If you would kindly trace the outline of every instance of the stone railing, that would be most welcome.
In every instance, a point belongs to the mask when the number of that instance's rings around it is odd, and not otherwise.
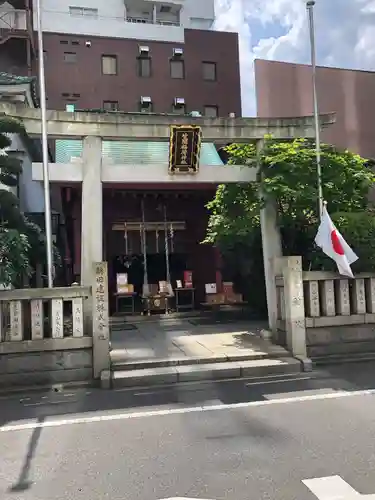
[[[285,257],[277,260],[276,267],[279,271],[275,277],[277,301],[278,330],[285,335],[284,343],[295,354],[317,357],[374,351],[375,356],[375,334],[373,326],[375,322],[375,274],[363,273],[356,275],[354,279],[348,279],[336,273],[314,271],[302,272],[301,257]]]
[[[321,272],[304,272],[303,275],[305,298],[306,318],[306,327],[319,327],[341,325],[348,325],[368,323],[375,323],[375,274],[365,274],[363,273],[356,275],[354,279],[347,279],[335,273]]]
[[[91,288],[85,287],[73,286],[65,288],[8,290],[0,291],[0,388],[8,389],[14,386],[49,385],[56,383],[90,381],[93,377],[93,341],[92,330],[84,329],[84,316],[83,309],[85,300],[91,300]]]
[[[92,276],[95,287],[86,287],[76,286],[47,289],[0,290],[0,388],[8,389],[14,386],[51,385],[55,383],[76,382],[100,380],[102,372],[107,372],[110,366],[109,345],[108,290],[107,263],[103,262],[93,264]]]
[[[0,291],[0,342],[6,343],[28,341],[32,342],[48,339],[63,339],[67,337],[79,338],[84,336],[83,313],[83,301],[91,296],[91,289],[87,287],[71,286],[73,287],[46,289],[35,289],[7,290]],[[87,336],[93,337],[89,332],[85,332]]]

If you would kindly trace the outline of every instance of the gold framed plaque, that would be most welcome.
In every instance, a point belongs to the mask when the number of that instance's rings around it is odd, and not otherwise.
[[[202,136],[201,127],[192,125],[186,125],[176,126],[174,125],[170,127],[169,169],[169,174],[197,174],[199,170],[199,164]]]

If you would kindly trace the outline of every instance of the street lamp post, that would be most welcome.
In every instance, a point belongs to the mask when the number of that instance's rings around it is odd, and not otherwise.
[[[49,162],[47,136],[46,102],[45,80],[44,63],[43,39],[42,24],[42,17],[41,0],[36,0],[37,27],[38,47],[39,75],[39,85],[40,97],[41,117],[42,139],[43,173],[44,194],[45,208],[45,224],[46,240],[47,266],[48,288],[53,288],[53,261],[52,238],[52,222],[50,196],[49,171],[48,166]]]
[[[315,0],[310,0],[305,4],[308,12],[311,55],[312,76],[313,96],[315,131],[316,154],[317,172],[318,202],[319,216],[321,218],[323,211],[323,196],[321,170],[321,154],[320,131],[319,114],[316,79],[316,60],[315,39],[314,16],[314,12]]]

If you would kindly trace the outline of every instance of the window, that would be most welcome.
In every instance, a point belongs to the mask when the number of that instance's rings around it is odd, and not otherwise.
[[[62,44],[67,45],[68,43],[68,41],[66,40],[60,40],[60,44]]]
[[[209,117],[215,118],[219,116],[218,111],[218,107],[216,106],[210,105],[204,107],[204,116]]]
[[[103,55],[102,58],[102,74],[107,75],[117,75],[117,56],[113,55]]]
[[[183,60],[173,60],[173,58],[170,62],[170,72],[171,78],[178,79],[184,79],[185,75],[184,62]]]
[[[152,112],[153,110],[152,100],[151,97],[147,96],[142,96],[140,100],[140,105],[139,109],[141,112],[148,113]]]
[[[203,62],[202,65],[203,65],[202,70],[203,68],[203,79],[205,80],[212,81],[216,81],[217,77],[217,72],[216,63],[214,62]]]
[[[180,105],[173,104],[172,108],[172,112],[173,114],[184,115],[186,114],[186,104]]]
[[[119,109],[119,103],[116,101],[104,101],[103,104],[103,109],[107,111],[118,111]]]
[[[71,16],[82,16],[96,18],[98,17],[98,9],[92,8],[80,7],[76,7],[70,6],[69,8],[69,12]]]
[[[74,45],[79,45],[80,43],[81,42],[74,40],[76,41],[72,41],[71,44]]]
[[[64,52],[64,62],[69,63],[75,63],[77,60],[77,54],[74,52]]]
[[[138,57],[138,76],[147,78],[152,76],[151,75],[151,58],[147,57]]]

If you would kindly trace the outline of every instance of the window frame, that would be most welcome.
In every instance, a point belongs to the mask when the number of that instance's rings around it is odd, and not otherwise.
[[[114,54],[102,54],[101,59],[101,71],[102,75],[111,76],[117,76],[118,74],[118,56]],[[115,72],[113,73],[109,72],[111,73],[104,72],[104,60],[107,59],[111,59],[115,61]]]
[[[73,17],[87,17],[97,19],[98,17],[98,12],[99,12],[97,8],[84,7],[78,6],[69,6],[69,15]]]
[[[170,78],[174,79],[181,80],[185,79],[185,63],[184,59],[180,58],[179,59],[175,58],[171,58],[170,61]],[[173,76],[172,68],[174,63],[180,63],[182,66],[182,76]]]
[[[178,115],[182,115],[182,116],[187,114],[187,110],[186,101],[185,103],[181,105],[181,104],[177,106],[174,102],[172,105],[172,114]],[[181,112],[178,112],[178,110],[181,110]]]
[[[77,61],[77,53],[75,52],[65,51],[64,54],[64,63],[71,64],[75,64]],[[73,60],[68,60],[66,56],[74,56]]]
[[[138,106],[139,112],[150,113],[154,112],[154,104],[151,100],[150,104],[149,102],[147,107],[145,107],[141,101],[140,99],[139,102]]]
[[[140,78],[151,78],[152,76],[152,58],[149,56],[138,56],[137,59],[137,76]],[[147,75],[143,75],[142,72],[142,61],[148,61],[149,67],[149,74]]]
[[[217,71],[217,63],[213,61],[202,61],[202,72],[203,80],[206,81],[216,82],[218,78]],[[214,69],[214,78],[208,78],[205,69],[208,65],[212,66]]]
[[[204,111],[203,115],[204,117],[213,118],[218,118],[219,116],[219,109],[218,105],[204,105]],[[216,114],[215,116],[211,115],[207,115],[206,113],[206,109],[214,109],[216,110]]]
[[[119,111],[119,101],[105,100],[103,102],[103,110],[108,111],[113,111],[111,112]],[[116,105],[116,109],[108,108],[107,109],[106,104],[114,104]]]

